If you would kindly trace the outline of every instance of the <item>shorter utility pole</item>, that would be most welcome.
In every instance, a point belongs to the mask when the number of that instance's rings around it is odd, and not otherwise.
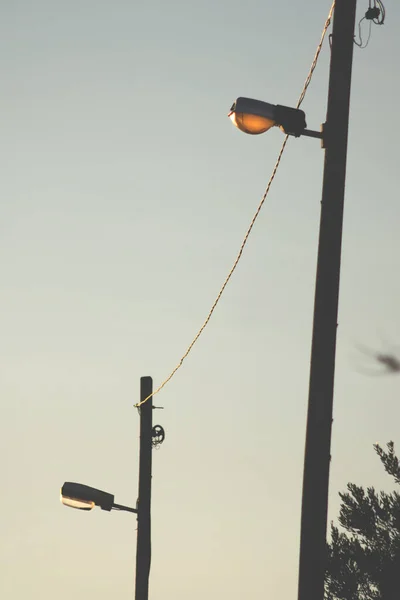
[[[153,383],[151,377],[141,377],[140,382],[140,402],[146,401],[139,406],[140,414],[140,444],[139,467],[138,513],[136,569],[135,600],[148,600],[149,578],[151,558],[151,490],[152,468],[152,422],[153,400],[151,395],[153,391]]]

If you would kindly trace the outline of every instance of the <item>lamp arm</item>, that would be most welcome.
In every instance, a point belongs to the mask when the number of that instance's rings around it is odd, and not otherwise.
[[[323,132],[319,131],[320,132],[312,130],[304,129],[301,135],[303,135],[309,137],[321,139],[323,138]]]
[[[129,507],[122,505],[114,503],[112,506],[113,511],[114,510],[125,511],[125,512],[138,513],[138,510],[131,507]]]

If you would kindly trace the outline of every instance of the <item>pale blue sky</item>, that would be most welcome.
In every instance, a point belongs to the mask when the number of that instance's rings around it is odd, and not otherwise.
[[[15,0],[1,7],[0,32],[2,85],[1,136],[2,165],[0,223],[1,264],[0,299],[2,510],[0,537],[0,596],[9,600],[132,599],[137,522],[131,515],[96,511],[86,515],[59,505],[59,489],[64,480],[80,481],[113,492],[120,503],[135,504],[137,494],[138,416],[132,404],[138,400],[140,375],[152,375],[157,386],[179,360],[205,316],[235,256],[245,230],[262,195],[283,137],[277,129],[260,138],[242,135],[226,118],[230,105],[239,94],[288,105],[296,104],[330,6],[330,0],[304,3],[218,0],[161,2]],[[153,552],[150,595],[153,600],[273,598],[291,600],[296,596],[301,485],[323,153],[315,139],[292,140],[240,265],[208,327],[182,369],[154,402],[166,408],[154,416],[166,428],[166,442],[153,458]],[[338,512],[337,492],[350,480],[379,487],[388,484],[372,451],[373,442],[399,441],[400,378],[366,378],[356,370],[370,362],[354,348],[359,343],[380,348],[400,340],[400,261],[398,171],[399,7],[388,3],[385,27],[374,27],[368,49],[355,49],[340,306],[331,488],[331,518]],[[329,51],[325,46],[304,106],[309,128],[318,129],[325,116]],[[367,0],[359,0],[359,17],[366,11]]]

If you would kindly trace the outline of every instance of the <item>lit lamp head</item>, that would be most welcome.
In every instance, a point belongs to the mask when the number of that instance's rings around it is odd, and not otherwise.
[[[301,110],[279,105],[273,105],[266,102],[248,98],[239,97],[232,106],[228,115],[234,124],[243,132],[254,135],[264,133],[274,126],[279,126],[284,133],[298,137],[303,133],[306,127],[305,113]]]
[[[114,504],[114,495],[105,492],[82,484],[70,482],[65,482],[61,489],[61,501],[64,505],[81,510],[90,510],[99,505],[102,510],[112,511],[111,510]]]
[[[234,103],[231,108],[229,115],[228,115],[236,127],[242,131],[249,134],[256,135],[266,132],[267,130],[276,125],[275,114],[275,106],[265,102],[248,98],[240,97]]]

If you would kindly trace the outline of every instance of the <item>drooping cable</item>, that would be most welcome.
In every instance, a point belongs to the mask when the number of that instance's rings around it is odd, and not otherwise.
[[[274,167],[265,191],[246,232],[237,255],[229,272],[225,279],[215,300],[211,307],[205,320],[186,350],[179,362],[164,381],[150,395],[134,406],[139,407],[162,390],[180,368],[208,324],[241,258],[246,245],[255,223],[262,209],[279,166],[288,141],[288,135],[286,135],[282,144]],[[335,5],[335,0],[333,1],[321,35],[320,41],[318,45],[308,74],[305,81],[296,108],[300,107],[304,99],[316,67],[327,31],[330,25]]]
[[[374,0],[374,4],[375,12],[376,16],[373,17],[373,22],[378,25],[383,25],[385,20],[386,15],[386,11],[382,1],[380,0]]]
[[[366,48],[369,42],[371,35],[372,26],[372,22],[370,19],[369,23],[369,27],[368,36],[366,41],[364,44],[362,33],[362,24],[365,19],[366,21],[366,17],[365,16],[359,21],[358,26],[358,34],[359,40],[356,40],[355,36],[354,38],[354,42],[358,47],[362,49]]]

